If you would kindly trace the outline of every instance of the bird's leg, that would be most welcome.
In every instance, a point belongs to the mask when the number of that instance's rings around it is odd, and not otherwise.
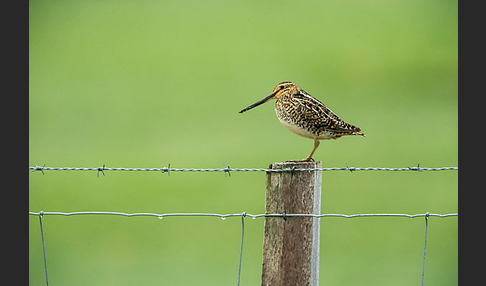
[[[314,146],[312,150],[308,156],[304,159],[298,160],[290,160],[285,162],[307,162],[314,161],[314,159],[312,157],[314,153],[318,147],[320,143],[320,140],[316,139],[314,139]]]
[[[320,140],[316,139],[314,139],[314,146],[311,152],[310,153],[304,161],[313,161],[313,158],[312,157],[314,153],[318,147],[320,143]]]

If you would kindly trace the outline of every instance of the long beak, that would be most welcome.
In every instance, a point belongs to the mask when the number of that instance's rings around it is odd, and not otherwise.
[[[273,98],[274,98],[275,94],[273,93],[263,99],[243,109],[238,112],[241,113],[242,113],[249,110],[262,104]]]

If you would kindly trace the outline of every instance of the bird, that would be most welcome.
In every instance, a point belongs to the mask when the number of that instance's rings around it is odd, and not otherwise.
[[[354,135],[365,136],[359,127],[347,123],[341,119],[323,103],[309,94],[292,82],[288,81],[278,83],[270,95],[239,111],[239,113],[243,113],[272,99],[276,99],[275,106],[275,111],[278,118],[282,125],[294,133],[314,140],[314,145],[309,155],[304,159],[286,161],[289,162],[306,162],[315,161],[312,157],[319,145],[321,140],[336,139],[346,135]]]

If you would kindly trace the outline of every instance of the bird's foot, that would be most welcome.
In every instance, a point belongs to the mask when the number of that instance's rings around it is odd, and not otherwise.
[[[295,160],[291,160],[285,161],[286,163],[293,162],[312,162],[316,161],[312,158],[304,158],[306,159]]]

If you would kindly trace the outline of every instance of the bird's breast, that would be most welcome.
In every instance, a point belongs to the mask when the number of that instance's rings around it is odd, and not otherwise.
[[[294,118],[286,115],[286,113],[276,109],[276,114],[281,124],[289,130],[294,133],[307,138],[314,139],[324,140],[333,138],[332,132],[327,132],[323,130],[313,130],[310,125],[304,123],[306,122],[300,122]]]
[[[313,139],[316,137],[313,133],[306,129],[298,125],[294,124],[291,123],[285,120],[283,120],[279,118],[280,121],[283,126],[294,133],[304,137]]]

